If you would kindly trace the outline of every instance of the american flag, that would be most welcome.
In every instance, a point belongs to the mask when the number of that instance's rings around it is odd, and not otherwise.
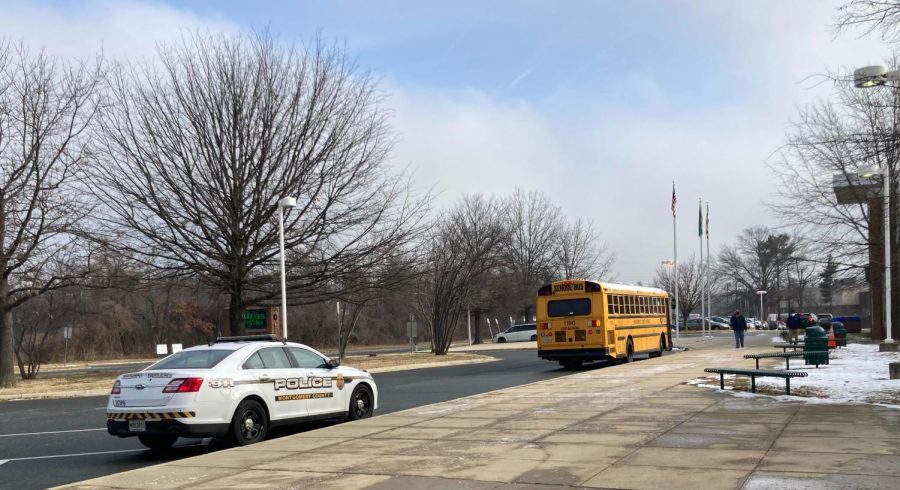
[[[673,215],[673,219],[676,215],[676,208],[677,200],[674,181],[673,183],[673,188],[671,206],[671,210]]]

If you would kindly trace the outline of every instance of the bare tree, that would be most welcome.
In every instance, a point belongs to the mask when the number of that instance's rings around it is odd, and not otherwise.
[[[419,309],[432,335],[433,348],[435,355],[443,355],[447,353],[455,331],[464,315],[474,290],[474,283],[500,264],[500,248],[507,233],[502,214],[496,211],[501,205],[495,200],[476,195],[463,198],[457,206],[438,221],[427,244],[427,272],[420,277],[419,294]]]
[[[801,235],[830,238],[817,241],[816,256],[825,257],[831,255],[842,271],[849,271],[861,275],[870,246],[869,213],[868,203],[873,196],[870,185],[862,185],[858,175],[862,168],[874,165],[889,169],[892,186],[896,189],[897,167],[900,149],[900,92],[894,89],[862,91],[849,86],[838,86],[838,102],[827,102],[801,109],[798,120],[787,136],[787,143],[767,165],[781,182],[777,199],[770,203],[771,208],[785,224]],[[840,203],[834,187],[842,188],[855,204]],[[891,208],[896,209],[897,201],[892,190]],[[894,231],[892,240],[898,240]]]
[[[864,36],[880,30],[882,39],[889,42],[896,42],[900,37],[900,2],[893,0],[853,0],[839,7],[836,19],[835,30],[839,33],[845,31],[859,29],[863,31]]]
[[[693,254],[689,260],[677,263],[678,268],[679,310],[683,317],[685,323],[692,312],[700,306],[703,288],[703,275],[705,264],[697,260]],[[670,292],[674,292],[674,273],[665,266],[660,265],[657,269],[653,282],[653,286]]]
[[[795,260],[795,255],[796,246],[791,237],[785,234],[775,234],[769,229],[765,227],[751,227],[743,232],[738,238],[738,244],[734,246],[723,246],[717,258],[717,272],[721,275],[729,278],[749,291],[765,290],[772,291],[776,290],[776,281],[782,271]]]
[[[341,278],[335,289],[341,291],[337,296],[340,306],[337,311],[339,335],[338,351],[339,359],[343,359],[354,332],[366,311],[372,304],[383,300],[395,292],[408,289],[409,285],[418,275],[423,273],[417,252],[397,255],[368,270],[353,275]]]
[[[573,223],[567,224],[557,238],[556,265],[557,270],[556,277],[562,279],[590,278],[599,280],[608,279],[615,257],[606,243],[601,240],[598,233],[594,229],[591,222],[578,219]]]
[[[121,248],[166,276],[195,275],[230,296],[229,321],[231,332],[242,332],[245,304],[265,301],[277,295],[278,201],[285,196],[297,197],[298,207],[286,210],[285,239],[289,289],[294,302],[319,300],[324,285],[385,259],[416,234],[428,202],[410,196],[407,178],[389,173],[384,163],[392,144],[381,99],[372,77],[357,73],[340,49],[326,46],[286,46],[267,36],[220,36],[195,34],[185,37],[180,44],[159,47],[157,61],[117,67],[110,79],[110,106],[101,116],[102,165],[91,177],[105,206],[104,218],[114,231],[129,230],[117,242]]]
[[[0,40],[0,315],[0,389],[16,385],[14,369],[13,311],[31,298],[48,291],[69,285],[79,274],[86,252],[77,236],[76,224],[86,216],[88,207],[77,188],[78,168],[86,159],[85,132],[97,110],[97,89],[101,76],[99,64],[64,63],[41,52],[33,53],[20,45],[15,47]]]
[[[515,279],[513,285],[521,298],[528,298],[523,308],[526,318],[533,312],[533,293],[542,285],[552,279],[557,261],[557,241],[564,231],[564,221],[561,209],[553,203],[548,196],[538,191],[524,191],[517,189],[506,201],[504,206],[507,223],[508,235],[504,237],[503,256],[504,264],[512,273]]]
[[[874,166],[887,170],[890,188],[889,211],[893,217],[899,215],[898,179],[900,168],[900,88],[888,87],[877,90],[859,90],[845,83],[837,85],[835,102],[825,102],[801,110],[799,120],[788,135],[787,143],[769,165],[782,184],[779,199],[769,205],[786,224],[795,229],[799,236],[824,237],[828,239],[814,241],[814,249],[806,256],[820,264],[830,255],[841,275],[854,280],[861,280],[872,256],[872,265],[878,269],[883,266],[877,250],[884,244],[880,225],[884,200],[879,185],[858,178],[863,168]],[[897,220],[892,220],[888,235],[891,242],[892,261],[900,260],[899,239]],[[874,283],[880,282],[881,272],[876,269],[871,277]],[[900,280],[900,272],[891,267],[892,281]],[[847,199],[839,201],[836,189],[840,189]],[[893,293],[893,301],[900,301],[900,293]],[[870,229],[870,218],[878,225]],[[898,62],[896,55],[890,63]]]

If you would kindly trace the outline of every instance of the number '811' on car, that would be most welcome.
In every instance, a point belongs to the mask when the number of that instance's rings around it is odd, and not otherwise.
[[[142,371],[119,376],[112,389],[107,406],[107,428],[109,433],[121,437],[138,437],[145,446],[155,449],[169,448],[179,436],[229,438],[241,446],[262,441],[271,427],[313,420],[342,417],[351,420],[370,417],[377,406],[377,388],[372,376],[365,371],[345,366],[304,345],[282,341],[272,336],[220,337],[215,343],[189,348],[161,360]]]

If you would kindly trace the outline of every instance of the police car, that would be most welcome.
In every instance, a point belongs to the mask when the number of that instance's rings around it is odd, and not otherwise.
[[[139,372],[120,375],[115,382],[107,405],[107,428],[109,433],[121,437],[138,437],[142,444],[153,449],[169,448],[179,436],[229,438],[241,446],[262,441],[271,427],[312,420],[340,417],[352,420],[370,417],[377,406],[377,388],[372,376],[365,371],[345,366],[302,344],[286,342],[271,335],[222,338],[211,344],[193,347],[167,357]]]

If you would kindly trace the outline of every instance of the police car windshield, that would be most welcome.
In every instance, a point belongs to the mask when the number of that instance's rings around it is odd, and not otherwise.
[[[203,350],[192,350],[179,352],[147,368],[147,370],[163,370],[186,369],[211,369],[229,355],[235,352],[234,350],[212,349],[205,349]]]

